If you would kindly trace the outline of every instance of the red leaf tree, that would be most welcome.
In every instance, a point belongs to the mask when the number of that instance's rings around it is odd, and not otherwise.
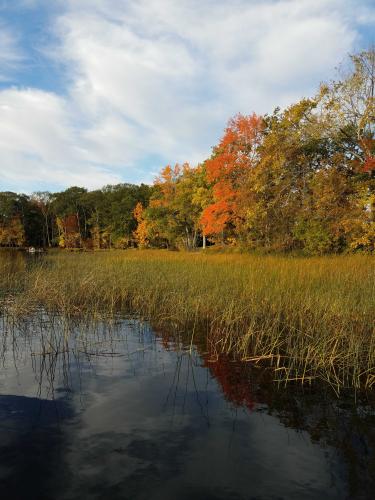
[[[218,145],[214,149],[212,157],[206,163],[207,180],[212,184],[214,202],[204,209],[201,219],[201,224],[205,235],[221,235],[230,225],[235,226],[240,214],[240,196],[241,186],[248,170],[256,162],[258,147],[260,143],[264,126],[262,117],[253,114],[248,116],[239,114],[230,120],[223,136]]]

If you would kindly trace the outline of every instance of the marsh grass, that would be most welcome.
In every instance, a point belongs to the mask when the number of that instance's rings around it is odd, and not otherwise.
[[[300,258],[238,254],[213,254],[130,250],[92,253],[53,252],[33,266],[11,266],[0,257],[0,280],[1,308],[3,315],[21,317],[40,307],[51,313],[61,314],[68,318],[88,317],[92,320],[129,314],[151,321],[153,325],[184,336],[188,345],[204,341],[212,359],[222,353],[231,354],[234,358],[269,367],[277,381],[299,380],[306,383],[318,379],[328,381],[338,392],[342,387],[371,388],[375,383],[375,267],[373,257],[361,255]]]

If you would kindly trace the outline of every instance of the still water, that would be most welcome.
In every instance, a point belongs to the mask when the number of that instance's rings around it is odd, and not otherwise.
[[[48,316],[41,311],[19,324],[0,317],[0,499],[146,499],[205,499],[317,499],[374,498],[375,476],[375,411],[366,399],[355,404],[352,398],[337,398],[330,388],[277,387],[262,369],[234,362],[227,358],[211,359],[202,349],[171,340],[165,335],[154,332],[149,325],[127,319],[87,326],[69,324],[61,318]]]

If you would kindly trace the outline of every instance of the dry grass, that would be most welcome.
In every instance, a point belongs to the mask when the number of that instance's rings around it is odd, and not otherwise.
[[[224,352],[253,363],[264,363],[271,366],[277,379],[309,381],[322,378],[338,389],[344,387],[371,388],[375,382],[375,262],[373,257],[357,255],[308,258],[299,258],[234,254],[192,254],[163,251],[148,251],[131,250],[79,254],[55,251],[30,268],[19,262],[19,267],[0,257],[0,290],[3,314],[21,316],[38,307],[67,316],[88,315],[92,318],[131,313],[151,320],[154,325],[186,334],[192,343],[203,335],[212,354]]]

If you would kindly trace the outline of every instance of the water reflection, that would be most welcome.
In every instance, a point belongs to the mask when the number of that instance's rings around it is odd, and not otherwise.
[[[232,362],[229,358],[209,359],[200,347],[192,349],[154,332],[149,326],[133,320],[123,320],[87,326],[68,322],[60,317],[51,317],[41,312],[16,324],[1,317],[0,424],[0,491],[3,498],[52,499],[116,498],[127,499],[249,499],[372,498],[374,483],[374,411],[366,401],[354,406],[344,398],[337,400],[331,392],[320,388],[302,389],[298,386],[279,389],[269,381],[267,372],[259,368]]]

